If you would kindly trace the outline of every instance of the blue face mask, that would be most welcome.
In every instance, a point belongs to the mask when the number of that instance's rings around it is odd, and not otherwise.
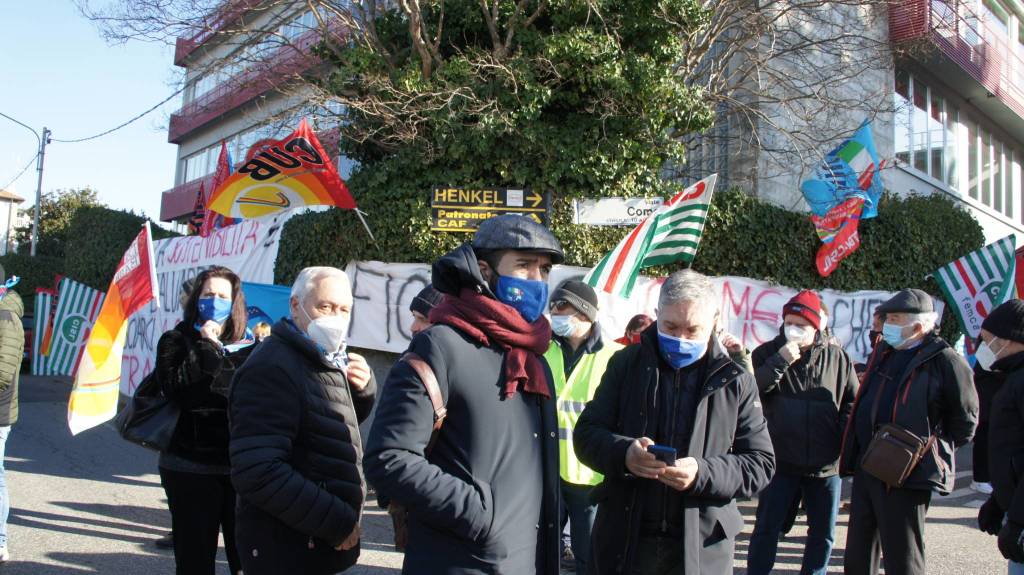
[[[659,329],[658,334],[659,347],[664,358],[674,369],[680,369],[691,365],[700,359],[705,354],[708,345],[707,341],[690,340],[671,336],[663,333]]]
[[[513,277],[499,275],[496,288],[496,295],[498,300],[516,309],[527,322],[532,323],[540,317],[545,309],[548,299],[548,285],[546,281],[520,279]]]
[[[205,297],[198,300],[199,323],[201,324],[212,320],[219,324],[223,324],[230,316],[232,305],[232,300],[215,297]]]
[[[894,348],[898,348],[905,343],[907,338],[902,337],[904,326],[897,325],[886,322],[883,326],[882,332],[882,336],[885,342]]]

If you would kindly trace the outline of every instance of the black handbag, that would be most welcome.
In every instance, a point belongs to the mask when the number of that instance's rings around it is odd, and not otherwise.
[[[170,444],[178,423],[180,412],[179,405],[162,394],[155,373],[150,373],[142,381],[132,397],[115,418],[115,425],[121,437],[128,441],[156,451],[166,451]]]

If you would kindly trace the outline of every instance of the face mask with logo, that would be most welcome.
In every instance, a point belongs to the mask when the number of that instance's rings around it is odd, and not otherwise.
[[[332,355],[344,350],[346,337],[349,325],[349,315],[341,315],[322,316],[315,319],[311,317],[304,307],[300,306],[307,318],[310,322],[306,329],[307,334],[323,351],[327,355]]]
[[[659,347],[662,354],[666,361],[675,369],[680,369],[691,365],[700,359],[706,351],[708,343],[707,341],[692,340],[674,337],[663,333],[659,329],[658,334]]]
[[[802,343],[809,339],[813,332],[813,328],[809,326],[789,325],[785,325],[784,330],[784,336],[788,342],[793,342]]]
[[[197,303],[199,320],[201,324],[209,321],[213,321],[219,324],[223,324],[230,316],[233,300],[212,296],[200,298]]]
[[[883,325],[882,336],[884,341],[892,347],[898,349],[906,342],[907,338],[902,337],[904,326],[893,324],[887,322]]]
[[[579,321],[575,316],[569,315],[551,315],[550,320],[552,332],[561,337],[566,338],[570,337],[578,331],[579,327]]]
[[[986,371],[991,371],[991,367],[998,359],[998,354],[1005,348],[1005,344],[1000,349],[998,353],[992,350],[988,342],[983,341],[979,346],[975,353],[975,357],[980,367]]]
[[[498,300],[516,309],[527,322],[532,323],[538,319],[544,311],[548,300],[548,282],[537,280],[529,280],[499,275],[495,291]]]

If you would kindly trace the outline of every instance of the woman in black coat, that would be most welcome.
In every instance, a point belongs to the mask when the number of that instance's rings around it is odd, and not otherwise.
[[[235,492],[231,484],[228,446],[227,391],[236,366],[243,358],[227,353],[224,346],[242,340],[246,327],[246,307],[239,277],[226,267],[214,267],[199,274],[184,308],[184,320],[173,329],[163,334],[158,342],[155,374],[163,394],[179,405],[182,410],[169,448],[160,454],[158,465],[171,513],[177,575],[214,574],[219,532],[223,531],[229,567],[232,574],[240,573],[240,564],[234,542]]]

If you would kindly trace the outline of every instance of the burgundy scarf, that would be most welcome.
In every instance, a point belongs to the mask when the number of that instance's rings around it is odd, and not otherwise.
[[[547,319],[542,316],[531,324],[527,322],[514,308],[468,288],[463,288],[458,298],[445,295],[444,300],[431,311],[429,318],[432,323],[446,324],[461,331],[485,346],[496,344],[506,351],[504,370],[506,399],[519,391],[541,395],[546,398],[551,397],[541,357],[549,348],[551,337],[551,329]]]

